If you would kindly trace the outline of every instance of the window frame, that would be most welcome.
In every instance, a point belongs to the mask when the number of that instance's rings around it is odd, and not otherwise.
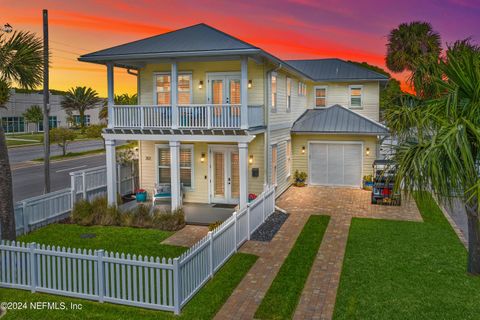
[[[349,104],[349,108],[352,109],[363,109],[364,93],[364,86],[362,85],[349,85],[348,88]],[[352,89],[360,89],[360,106],[353,106],[352,103]]]
[[[325,108],[328,106],[328,86],[326,85],[321,85],[319,86],[314,86],[313,95],[313,107],[318,109]],[[316,101],[317,97],[316,94],[317,89],[324,89],[325,91],[325,105],[323,106],[317,106]]]
[[[277,112],[278,100],[278,74],[275,72],[271,72],[269,79],[270,96],[269,98],[270,104],[270,108],[271,112]],[[275,92],[273,92],[273,78],[275,78]]]
[[[272,170],[270,180],[272,184],[272,185],[277,186],[278,170],[278,144],[272,144],[271,147],[271,159],[272,167],[271,165]],[[274,154],[273,150],[275,150],[275,162],[274,164],[273,154]]]
[[[286,77],[286,113],[291,112],[292,92],[293,83],[293,79],[290,77]]]
[[[292,166],[292,148],[291,139],[287,139],[286,142],[286,168],[287,176],[286,174],[287,179],[291,176]]]
[[[194,169],[195,165],[194,160],[195,159],[194,152],[194,144],[180,144],[180,153],[182,149],[189,149],[191,153],[191,187],[184,186],[184,191],[195,191],[195,174]],[[166,166],[160,166],[159,164],[158,149],[166,149],[170,152],[170,144],[155,144],[155,158],[154,156],[155,161],[154,166],[155,164],[155,173],[156,171],[155,183],[158,184],[159,182],[159,167],[172,169],[169,163],[168,167]],[[181,167],[180,165],[180,169],[188,169],[188,167]],[[170,173],[171,176],[171,170]]]
[[[301,81],[299,81],[298,84],[298,96],[301,97],[307,96],[306,95],[306,83]]]
[[[153,99],[154,105],[158,105],[157,84],[157,76],[162,75],[166,75],[170,76],[170,103],[165,106],[171,106],[171,94],[172,90],[171,85],[171,72],[167,71],[163,71],[161,72],[154,72],[153,75]],[[185,75],[189,75],[190,79],[189,83],[190,91],[189,90],[190,99],[189,104],[193,104],[193,72],[191,71],[181,71],[177,73],[177,101],[178,99],[178,77],[181,76]],[[177,102],[177,105],[183,105]]]

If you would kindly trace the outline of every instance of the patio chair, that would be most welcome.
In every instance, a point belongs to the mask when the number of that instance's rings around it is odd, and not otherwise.
[[[155,184],[152,200],[152,207],[156,205],[156,201],[162,200],[166,200],[171,199],[172,195],[171,194],[171,184],[165,183],[161,184]],[[180,195],[183,200],[183,184],[181,184],[180,187]]]

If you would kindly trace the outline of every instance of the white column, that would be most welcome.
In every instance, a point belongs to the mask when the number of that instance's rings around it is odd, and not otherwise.
[[[248,143],[241,142],[238,143],[239,153],[239,186],[240,199],[239,203],[241,209],[247,206],[248,200]]]
[[[242,55],[241,60],[241,114],[241,128],[244,129],[248,129],[248,57]]]
[[[174,129],[178,128],[179,124],[178,109],[177,104],[178,106],[178,84],[177,86],[178,78],[178,74],[177,63],[175,60],[171,65],[171,89],[170,93],[171,97],[172,119],[172,128]]]
[[[117,191],[116,155],[115,144],[115,140],[105,140],[106,154],[106,163],[107,185],[107,197],[109,205],[116,205]]]
[[[107,63],[107,82],[108,104],[108,126],[109,128],[114,127],[113,107],[114,105],[114,67],[113,63]]]
[[[181,191],[180,176],[180,141],[171,141],[169,145],[170,145],[170,160],[171,182],[172,210],[176,209],[182,205]]]

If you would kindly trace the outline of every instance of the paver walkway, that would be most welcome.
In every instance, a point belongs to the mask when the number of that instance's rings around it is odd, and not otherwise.
[[[204,226],[186,225],[184,228],[174,233],[174,234],[160,243],[170,245],[187,247],[191,247],[205,236],[207,235],[208,231],[208,227]]]
[[[272,241],[268,243],[249,241],[239,251],[256,254],[260,257],[255,264],[229,298],[215,318],[220,319],[253,319],[255,312],[302,229],[309,216],[315,214],[330,215],[331,218],[302,294],[294,316],[295,319],[331,319],[333,312],[350,225],[351,217],[421,221],[421,216],[413,199],[403,199],[401,206],[383,206],[370,204],[370,192],[358,189],[317,187],[298,188],[292,187],[277,200],[277,205],[289,213],[289,217]]]

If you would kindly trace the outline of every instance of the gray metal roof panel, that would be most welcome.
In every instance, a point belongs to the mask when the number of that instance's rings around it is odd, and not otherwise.
[[[183,52],[206,51],[239,50],[258,49],[254,46],[227,34],[219,30],[202,23],[196,25],[139,40],[116,46],[106,49],[87,54],[81,56],[80,59],[84,59],[100,57],[128,55],[162,53],[178,53]]]
[[[372,134],[385,135],[390,133],[387,128],[381,124],[365,117],[340,105],[334,105],[330,107],[314,109],[310,109],[304,112],[294,123],[291,130],[294,133],[341,133],[364,134]]]
[[[286,63],[304,73],[315,81],[338,81],[361,80],[388,80],[388,77],[382,74],[343,60],[336,58],[332,59],[296,60],[286,60]]]

